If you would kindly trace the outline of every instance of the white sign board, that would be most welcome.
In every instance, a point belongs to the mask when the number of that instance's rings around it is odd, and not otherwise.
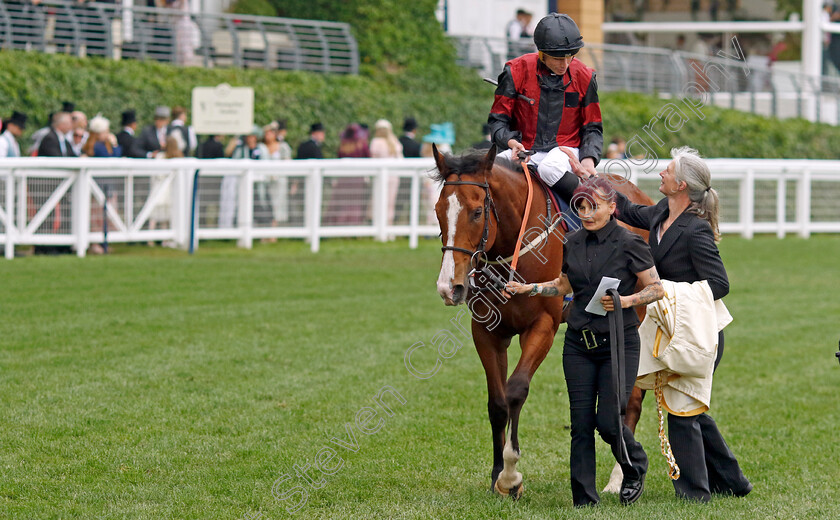
[[[192,124],[197,134],[218,135],[246,134],[250,132],[254,123],[254,92],[252,87],[232,87],[227,84],[222,84],[215,87],[195,87],[192,91]]]

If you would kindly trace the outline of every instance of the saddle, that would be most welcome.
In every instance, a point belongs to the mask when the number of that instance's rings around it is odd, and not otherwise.
[[[578,224],[578,228],[580,227],[578,219],[567,203],[557,196],[557,194],[543,181],[539,175],[536,167],[532,164],[528,164],[532,178],[535,182],[542,190],[546,196],[546,202],[548,210],[548,220],[553,222],[555,217],[551,209],[552,205],[559,212],[570,216],[572,220]],[[524,173],[520,162],[497,157],[495,162],[502,165],[515,172],[520,172]],[[563,219],[560,224],[560,226],[566,234],[570,231],[567,221]]]

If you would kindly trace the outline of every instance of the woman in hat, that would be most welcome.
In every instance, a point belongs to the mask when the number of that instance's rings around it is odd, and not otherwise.
[[[89,122],[89,136],[82,149],[83,156],[92,157],[121,157],[122,150],[118,143],[116,136],[110,132],[110,124],[108,120],[99,114]]]

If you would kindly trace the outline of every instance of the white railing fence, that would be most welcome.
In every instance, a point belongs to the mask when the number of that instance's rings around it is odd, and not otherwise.
[[[91,244],[104,242],[107,228],[107,242],[168,242],[185,249],[190,246],[191,222],[195,220],[195,240],[235,239],[241,247],[251,248],[254,240],[282,238],[306,239],[314,252],[319,250],[322,237],[372,237],[381,241],[408,236],[410,248],[416,247],[420,236],[437,237],[439,229],[433,210],[440,188],[427,177],[434,166],[432,159],[339,159],[296,161],[204,160],[192,159],[154,160],[116,159],[17,158],[0,161],[0,242],[5,243],[5,257],[13,258],[16,245],[70,245],[83,257]],[[725,159],[710,159],[714,185],[721,197],[721,231],[750,238],[756,233],[773,233],[780,237],[792,232],[806,238],[812,233],[840,233],[840,161]],[[660,172],[668,161],[603,161],[598,169],[626,175],[656,200]],[[195,170],[199,172],[194,219],[192,205]]]

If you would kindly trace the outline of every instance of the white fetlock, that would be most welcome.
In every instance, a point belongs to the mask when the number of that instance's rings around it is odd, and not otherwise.
[[[605,493],[614,493],[616,494],[620,492],[623,479],[623,473],[620,465],[616,463],[611,473],[610,478],[608,483],[605,487],[602,492]]]
[[[512,443],[508,440],[503,451],[504,467],[497,478],[494,490],[501,495],[510,496],[515,499],[520,497],[525,488],[522,485],[523,477],[521,473],[516,470],[516,464],[520,458],[520,454],[512,449]]]

